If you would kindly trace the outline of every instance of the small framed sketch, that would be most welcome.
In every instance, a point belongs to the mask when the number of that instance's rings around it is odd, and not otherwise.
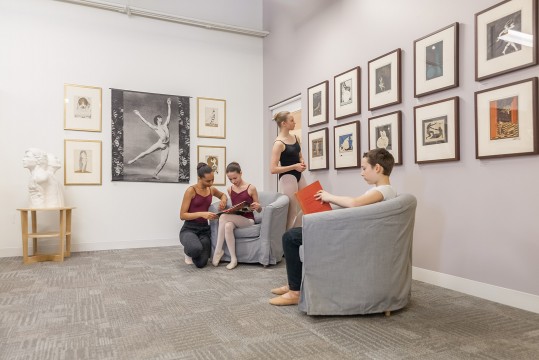
[[[309,164],[309,171],[327,169],[329,168],[329,159],[328,154],[329,150],[328,139],[328,128],[323,129],[319,130],[308,133],[308,142]]]
[[[360,124],[358,120],[350,123],[337,126],[334,127],[334,168],[337,169],[356,168],[360,167]]]
[[[459,54],[459,24],[458,22],[441,29],[414,42],[414,94],[415,98],[456,87],[459,85],[459,68],[458,64]]]
[[[372,110],[392,105],[401,103],[401,50],[400,48],[381,56],[368,62],[368,109]]]
[[[428,163],[450,161],[456,161],[460,159],[459,154],[459,96],[450,98],[419,106],[414,107],[414,124],[415,162],[419,164]]]
[[[380,148],[384,148],[392,154],[395,160],[395,165],[402,165],[402,111],[398,111],[375,117],[369,118],[369,150]]]
[[[64,139],[64,185],[102,185],[102,142],[97,140],[76,140]]]
[[[206,98],[198,97],[197,101],[198,127],[197,136],[201,138],[219,138],[223,139],[226,138],[226,100]]]
[[[538,64],[537,63],[537,0],[506,0],[475,14],[475,77],[478,81]]]
[[[532,78],[481,91],[475,93],[476,154],[477,159],[522,155],[538,154],[538,150],[537,89],[538,77]]]
[[[96,87],[68,84],[64,84],[64,130],[71,130],[98,132],[102,132],[102,88]]]
[[[360,101],[360,82],[361,70],[359,66],[358,66],[334,77],[334,115],[335,119],[341,119],[350,116],[360,114],[361,110]]]
[[[323,82],[308,88],[308,125],[309,127],[326,123],[328,123],[329,119],[328,112],[328,87],[329,82],[327,80]]]
[[[216,146],[206,146],[200,145],[197,147],[198,159],[197,163],[202,162],[207,163],[212,169],[214,173],[214,185],[226,185],[226,147]]]

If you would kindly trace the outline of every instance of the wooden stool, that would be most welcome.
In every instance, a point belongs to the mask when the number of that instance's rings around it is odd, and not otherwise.
[[[44,261],[53,261],[62,262],[65,257],[70,257],[71,241],[71,215],[73,207],[60,207],[56,208],[23,208],[17,209],[21,215],[22,236],[23,246],[23,263],[27,264]],[[37,211],[47,212],[54,211],[59,211],[59,231],[39,232],[37,229]],[[56,238],[60,238],[60,250],[58,254],[38,254],[38,239],[43,238]],[[28,242],[29,238],[33,238],[33,256],[28,256]],[[28,232],[28,213],[31,212],[31,233]]]

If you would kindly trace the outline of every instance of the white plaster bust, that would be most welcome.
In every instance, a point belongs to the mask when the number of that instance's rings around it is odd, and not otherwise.
[[[23,159],[23,167],[27,168],[30,172],[30,180],[28,185],[30,202],[30,208],[51,208],[64,206],[64,203],[62,187],[54,177],[55,171],[62,166],[57,157],[40,149],[34,148],[30,148],[25,151]]]

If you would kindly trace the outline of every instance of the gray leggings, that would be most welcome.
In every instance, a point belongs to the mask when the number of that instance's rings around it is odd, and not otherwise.
[[[182,245],[183,245],[185,254],[192,258],[193,262],[198,268],[202,268],[206,266],[211,253],[211,241],[210,226],[207,224],[190,221],[185,221],[180,231],[179,237]]]

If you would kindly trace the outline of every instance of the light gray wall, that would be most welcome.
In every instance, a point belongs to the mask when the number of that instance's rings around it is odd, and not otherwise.
[[[361,123],[361,152],[366,151],[368,144],[368,118],[398,110],[403,110],[403,165],[395,168],[391,178],[398,191],[412,193],[418,198],[418,204],[413,255],[414,266],[527,293],[539,295],[539,282],[535,279],[539,271],[539,229],[537,225],[539,210],[539,156],[532,156],[483,160],[475,160],[474,92],[538,75],[538,66],[490,79],[480,83],[474,81],[474,14],[499,2],[499,0],[451,1],[411,0],[362,0],[306,1],[264,0],[264,29],[272,32],[264,41],[265,158],[270,159],[270,147],[277,132],[266,107],[298,93],[303,93],[303,109],[307,108],[306,92],[308,87],[325,80],[330,80],[330,149],[332,145],[332,126],[359,119]],[[460,87],[415,100],[413,88],[413,41],[455,22],[460,22]],[[420,165],[414,164],[413,107],[453,96],[460,96],[460,122],[461,160],[457,162]],[[367,62],[397,48],[402,48],[403,100],[401,104],[371,112],[367,111]],[[362,115],[338,121],[333,120],[333,76],[358,65],[362,68]],[[306,174],[308,181],[319,179],[327,190],[344,195],[359,195],[369,187],[361,178],[359,170],[333,170],[333,154],[330,150],[330,169]],[[318,127],[308,129],[304,123],[303,137]],[[266,182],[275,183],[273,177],[266,175]],[[269,165],[265,164],[265,174],[269,174]]]
[[[0,60],[0,154],[2,161],[2,175],[0,179],[0,256],[21,256],[22,250],[20,222],[16,208],[28,206],[27,183],[30,177],[21,160],[27,147],[37,147],[53,153],[63,159],[64,139],[86,139],[101,140],[103,147],[103,184],[99,186],[65,186],[66,204],[77,207],[73,214],[73,241],[75,250],[85,250],[173,244],[178,244],[179,210],[186,184],[170,184],[111,182],[111,147],[110,88],[116,88],[165,94],[191,96],[191,183],[196,182],[197,145],[227,146],[227,161],[237,160],[240,164],[250,164],[245,178],[261,187],[263,180],[261,163],[262,137],[260,122],[262,115],[262,39],[138,17],[50,0],[26,0],[22,1],[0,0],[0,42],[2,46]],[[63,109],[64,83],[97,86],[103,88],[103,131],[96,133],[64,130]],[[176,8],[154,9],[191,17],[206,13],[205,19],[262,29],[262,0],[231,0],[230,6],[240,8],[247,3],[252,4],[244,8],[250,13],[229,13],[223,18],[213,5],[220,2],[215,0],[181,2]],[[227,139],[197,139],[196,113],[196,97],[220,98],[227,100]],[[235,144],[244,144],[244,133],[251,136],[250,151]],[[137,0],[137,6],[151,9],[152,1]],[[56,175],[63,184],[63,168]],[[242,20],[247,15],[252,23]]]

